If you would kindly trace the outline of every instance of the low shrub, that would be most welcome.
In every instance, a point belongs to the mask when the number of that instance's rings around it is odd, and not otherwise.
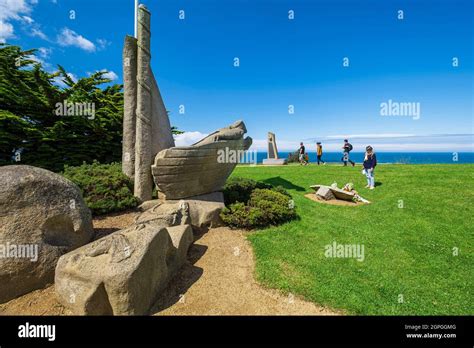
[[[275,188],[268,184],[247,179],[236,178],[229,182],[226,186],[224,192],[226,207],[221,213],[221,217],[224,222],[231,227],[249,229],[258,228],[281,224],[296,218],[297,214],[291,203],[291,196],[283,187],[279,186]]]
[[[299,163],[299,151],[297,151],[288,154],[287,162],[290,163]]]
[[[75,167],[65,166],[63,174],[64,176],[79,186],[86,204],[91,210],[94,215],[98,215],[125,210],[136,207],[138,203],[137,199],[133,194],[133,182],[122,172],[120,163],[102,164],[95,161],[91,164],[85,164]]]
[[[251,193],[256,189],[272,188],[272,185],[250,179],[242,178],[238,177],[234,177],[229,179],[226,183],[223,189],[225,204],[227,206],[237,202],[246,203],[249,201]]]

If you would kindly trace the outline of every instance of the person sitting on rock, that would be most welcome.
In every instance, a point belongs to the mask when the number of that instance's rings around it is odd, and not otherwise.
[[[366,151],[363,164],[364,170],[363,168],[363,173],[366,175],[367,179],[367,184],[366,188],[373,190],[375,187],[374,169],[377,164],[377,161],[375,153],[370,145],[366,147]]]

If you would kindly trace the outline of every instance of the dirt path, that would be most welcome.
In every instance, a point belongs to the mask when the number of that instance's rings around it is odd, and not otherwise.
[[[157,315],[301,315],[326,315],[337,314],[332,311],[309,302],[301,300],[292,295],[285,296],[276,291],[263,288],[254,280],[254,259],[251,247],[242,231],[234,231],[227,228],[217,228],[209,231],[196,241],[189,254],[189,263],[183,267],[182,271],[165,292],[154,308],[161,311]]]
[[[173,280],[154,306],[152,313],[159,315],[335,315],[339,314],[330,310],[300,299],[292,295],[285,296],[277,291],[263,288],[254,280],[254,259],[251,247],[241,231],[233,231],[227,228],[219,228],[211,230],[200,237],[191,248],[189,252],[188,262],[182,269],[178,276]],[[0,304],[0,315],[64,315],[71,314],[55,300],[54,285],[45,289],[35,291],[4,304]],[[94,220],[94,226],[102,236],[130,224],[136,213],[130,212],[125,214],[118,214],[104,218]]]

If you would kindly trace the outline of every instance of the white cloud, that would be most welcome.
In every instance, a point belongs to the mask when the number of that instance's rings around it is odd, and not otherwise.
[[[40,29],[34,28],[31,31],[31,36],[36,37],[38,37],[44,40],[48,40],[48,38]]]
[[[374,134],[358,134],[334,135],[330,135],[325,138],[332,139],[348,139],[367,138],[393,138],[408,137],[412,137],[416,135],[412,134],[405,134],[387,133],[385,134],[381,133],[378,133]]]
[[[100,69],[102,70],[97,70],[94,72],[104,72],[106,73],[102,76],[105,78],[109,79],[113,81],[118,79],[119,78],[117,74],[113,71],[109,71],[108,69]],[[85,73],[89,76],[93,74],[93,73],[88,71]]]
[[[8,20],[12,19],[17,20],[21,19],[20,14],[29,14],[31,11],[31,5],[24,0],[0,0],[0,20]]]
[[[26,22],[28,24],[32,24],[34,21],[31,17],[27,16],[23,16],[22,18],[24,22]]]
[[[34,55],[30,55],[29,57],[28,55],[28,58],[38,63],[44,64],[44,61],[40,58]]]
[[[92,52],[96,50],[96,46],[92,42],[81,35],[78,34],[72,30],[68,28],[63,28],[57,39],[58,43],[62,46],[72,46],[77,47],[89,52]]]
[[[4,21],[0,20],[0,43],[5,43],[8,38],[14,37],[14,30],[12,25],[11,24]]]
[[[54,83],[60,87],[64,88],[68,87],[66,84],[65,82],[64,84],[63,77],[61,76],[56,76],[53,80]],[[77,76],[71,73],[66,74],[75,82],[77,82]]]
[[[41,58],[45,58],[45,59],[49,57],[52,51],[52,49],[50,48],[40,47],[39,49],[38,47],[38,52]]]
[[[105,48],[111,44],[111,42],[105,39],[100,39],[100,38],[95,41],[98,43],[98,48],[101,50],[105,49]]]
[[[33,2],[29,2],[29,3],[24,0],[0,0],[0,42],[4,43],[7,39],[15,37],[14,32],[14,27],[10,22],[13,20],[28,21],[28,19],[33,20],[27,15],[31,13],[32,9],[31,5],[36,4]]]
[[[299,147],[299,141],[295,141],[279,140],[277,136],[276,142],[278,151],[296,151]],[[268,147],[267,143],[267,139],[253,139],[252,143],[251,150],[262,151],[267,151]]]
[[[118,75],[114,72],[112,71],[108,71],[102,76],[105,78],[109,79],[113,81],[113,80],[117,80],[118,79]],[[104,69],[103,71],[105,71]]]
[[[376,151],[383,152],[465,152],[470,152],[474,150],[472,140],[474,135],[470,134],[449,134],[427,135],[395,134],[373,134],[359,135],[343,135],[322,137],[315,139],[308,139],[302,140],[308,152],[316,152],[316,141],[321,141],[326,152],[342,152],[342,139],[347,136],[354,148],[353,152],[364,152],[366,146],[370,144]],[[277,147],[279,151],[295,151],[299,146],[300,141],[289,141],[277,138]],[[250,150],[255,150],[265,152],[267,151],[267,139],[255,139]]]
[[[204,134],[198,131],[192,131],[190,132],[185,132],[182,134],[174,135],[175,143],[176,146],[188,146],[193,144],[197,142],[208,135],[209,134]]]

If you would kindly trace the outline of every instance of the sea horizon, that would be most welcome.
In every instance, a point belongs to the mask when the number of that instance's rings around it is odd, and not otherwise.
[[[474,163],[474,152],[400,152],[380,151],[376,153],[378,163],[383,164],[466,164]],[[322,156],[322,160],[329,163],[342,163],[342,152],[324,152]],[[350,159],[358,163],[362,163],[364,156],[364,152],[350,152]],[[262,163],[263,159],[267,159],[267,151],[257,151],[257,163]],[[307,151],[310,163],[317,162],[317,156],[315,151]],[[296,151],[278,151],[279,158],[288,158],[288,155]]]

